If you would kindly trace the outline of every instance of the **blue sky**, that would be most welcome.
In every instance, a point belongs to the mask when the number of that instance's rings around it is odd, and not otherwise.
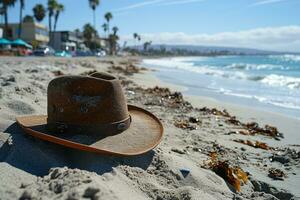
[[[154,43],[183,44],[192,44],[222,46],[236,46],[275,50],[294,51],[300,51],[300,0],[101,0],[101,3],[96,12],[97,20],[97,28],[102,34],[101,26],[104,22],[103,16],[107,11],[111,11],[114,16],[111,24],[119,26],[122,41],[128,41],[132,43],[132,33],[137,32],[141,34],[143,41],[150,40]],[[76,28],[81,28],[84,24],[88,22],[92,23],[92,12],[88,4],[88,0],[57,0],[65,5],[66,10],[60,17],[58,25],[58,30],[72,30]],[[32,7],[37,3],[42,3],[46,6],[47,0],[27,0],[25,10],[25,14],[32,14]],[[15,7],[10,9],[9,14],[9,20],[13,22],[18,22],[19,4],[17,3]],[[47,17],[43,23],[47,25]]]

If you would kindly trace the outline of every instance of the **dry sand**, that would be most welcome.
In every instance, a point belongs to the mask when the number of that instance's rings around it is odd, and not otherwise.
[[[228,123],[228,118],[199,110],[194,108],[187,102],[181,101],[181,96],[177,93],[172,93],[166,97],[145,88],[157,85],[181,91],[185,89],[173,85],[162,83],[147,71],[138,72],[136,68],[131,66],[139,59],[129,58],[18,58],[0,57],[0,64],[0,138],[0,199],[155,199],[159,200],[169,199],[288,199],[300,197],[298,188],[299,182],[299,141],[293,146],[280,146],[280,142],[276,143],[279,149],[271,150],[258,149],[232,141],[235,139],[248,139],[253,141],[258,140],[270,143],[275,139],[265,136],[254,136],[237,134],[237,130],[244,129],[239,125]],[[122,81],[129,103],[140,106],[152,112],[162,120],[165,128],[165,134],[163,140],[159,146],[145,155],[124,158],[99,155],[66,148],[36,139],[25,135],[15,122],[15,116],[37,114],[46,114],[47,90],[47,85],[51,79],[58,75],[65,74],[77,75],[95,70],[110,72],[118,76]],[[212,170],[203,168],[211,152],[215,152],[224,160],[249,172],[249,181],[241,186],[241,192],[236,192],[232,186]],[[277,168],[283,170],[287,176],[283,181],[275,181],[268,177],[268,171],[272,168]],[[184,129],[174,126],[175,121],[188,119],[192,117],[199,119],[198,123],[189,123],[193,128]],[[273,156],[275,162],[271,162],[269,158]],[[182,171],[187,169],[189,173]]]

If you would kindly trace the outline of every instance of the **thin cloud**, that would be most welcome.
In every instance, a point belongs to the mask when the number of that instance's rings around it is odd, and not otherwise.
[[[154,5],[165,1],[167,0],[150,0],[152,1],[147,1],[139,3],[133,4],[130,5],[125,7],[119,8],[114,10],[115,12],[118,11],[122,11],[134,9],[143,7],[151,5]]]
[[[260,1],[259,1],[251,5],[252,6],[257,6],[269,4],[277,3],[282,2],[287,0],[262,0]]]
[[[113,10],[115,12],[125,11],[135,9],[144,7],[149,6],[165,6],[174,5],[185,4],[201,2],[206,1],[204,0],[150,0],[152,1],[147,1],[139,3],[134,4]]]
[[[283,26],[281,27],[271,27],[252,29],[243,31],[233,32],[224,32],[213,34],[188,34],[180,32],[174,33],[166,32],[154,34],[148,33],[141,34],[143,41],[151,41],[155,44],[166,44],[189,45],[221,46],[241,47],[283,51],[293,51],[300,52],[300,26]],[[121,37],[122,41],[127,41],[131,44],[134,44],[134,39],[133,41],[132,35],[126,35]]]
[[[162,6],[173,5],[186,4],[193,3],[202,2],[206,0],[179,0],[175,1],[169,2],[158,4],[158,6]]]

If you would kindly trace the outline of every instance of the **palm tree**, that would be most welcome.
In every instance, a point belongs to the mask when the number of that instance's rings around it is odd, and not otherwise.
[[[8,13],[7,11],[9,7],[13,7],[15,5],[16,1],[17,0],[0,0],[0,4],[2,4],[2,12],[1,12],[4,16],[5,25],[4,28],[4,36],[6,36],[7,38],[8,34]]]
[[[137,39],[138,35],[137,33],[134,33],[133,36],[134,39]]]
[[[110,50],[110,54],[112,55],[116,53],[117,42],[119,39],[119,35],[118,37],[117,33],[119,30],[119,28],[115,26],[112,28],[113,34],[110,34],[109,36]]]
[[[134,33],[133,36],[135,43],[135,48],[137,48],[137,45],[136,40],[138,40],[139,36],[137,33]]]
[[[54,31],[56,31],[57,22],[59,17],[60,13],[64,11],[64,9],[65,9],[63,4],[57,4],[56,8],[55,9],[54,24]]]
[[[116,35],[119,30],[119,28],[115,26],[112,28],[113,34],[114,35]]]
[[[33,8],[34,18],[39,22],[43,21],[44,18],[46,14],[46,10],[44,6],[42,4],[38,4]]]
[[[54,14],[55,8],[56,10],[57,4],[58,4],[56,0],[48,0],[48,4],[47,2],[48,8],[47,7],[48,13],[49,27],[49,31],[51,35],[52,29],[52,17]]]
[[[109,40],[110,51],[110,55],[111,55],[115,54],[117,45],[117,41],[119,40],[119,37],[116,33],[118,32],[115,32],[115,34],[111,34],[110,33],[109,38],[108,42]]]
[[[91,24],[87,23],[89,24],[85,24],[83,28],[83,36],[85,45],[91,49],[94,49],[98,48],[99,45],[93,40],[98,34],[96,29],[94,29],[94,28]]]
[[[23,10],[25,6],[25,1],[24,0],[20,0],[20,9],[19,13],[20,11],[19,20],[19,24],[18,37],[20,38],[22,30],[22,26],[23,14]]]
[[[108,12],[104,15],[104,16],[107,22],[108,28],[108,34],[110,30],[109,21],[110,23],[110,21],[113,17],[112,13]]]
[[[108,29],[108,24],[106,23],[105,22],[102,26],[103,29],[106,34],[106,37],[108,37],[108,31],[107,33]]]
[[[94,24],[96,24],[96,20],[95,11],[97,7],[100,3],[100,0],[89,0],[89,4],[90,8],[93,10],[93,21],[94,29],[96,25]]]
[[[145,52],[148,51],[149,46],[152,44],[152,41],[149,41],[145,42],[143,46],[144,46],[144,50]]]
[[[30,23],[34,22],[34,18],[32,16],[28,15],[27,15],[23,18],[22,22],[23,20],[23,23]]]

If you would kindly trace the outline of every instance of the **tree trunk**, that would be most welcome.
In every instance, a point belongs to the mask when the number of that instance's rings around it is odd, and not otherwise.
[[[93,11],[93,21],[94,29],[96,29],[96,28],[95,25],[96,27],[96,22],[95,9]]]
[[[51,33],[52,29],[52,24],[51,15],[49,14],[48,16],[49,20],[48,18],[49,22],[49,33]]]
[[[55,33],[57,24],[58,19],[58,15],[56,15],[55,18],[54,22],[54,26],[53,30]]]
[[[4,10],[4,20],[5,24],[4,29],[4,36],[7,37],[8,37],[8,19],[7,8],[5,5]]]
[[[109,20],[107,24],[108,36],[110,32],[110,29]]]
[[[24,8],[20,7],[20,19],[18,20],[20,20],[19,24],[18,37],[19,39],[21,37],[22,29],[22,17],[23,19],[22,14],[23,9]]]

